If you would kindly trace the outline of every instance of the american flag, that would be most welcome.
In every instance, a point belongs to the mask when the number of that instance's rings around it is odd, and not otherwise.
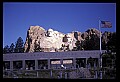
[[[112,27],[112,23],[109,21],[101,21],[101,27],[104,28],[111,28]]]

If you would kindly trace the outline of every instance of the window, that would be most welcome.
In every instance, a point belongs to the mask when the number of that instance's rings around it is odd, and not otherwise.
[[[51,61],[51,64],[60,64],[60,60],[53,60],[55,61]]]
[[[72,62],[72,60],[63,60],[63,64],[71,64]]]

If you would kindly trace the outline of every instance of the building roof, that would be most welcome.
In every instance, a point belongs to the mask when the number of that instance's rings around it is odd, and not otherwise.
[[[12,61],[21,60],[34,60],[49,59],[62,59],[60,58],[64,59],[77,58],[91,58],[89,57],[95,58],[99,58],[100,56],[100,51],[98,50],[91,50],[87,51],[85,50],[83,51],[74,51],[60,52],[41,52],[27,53],[17,53],[3,54],[3,61],[10,61],[14,60]],[[103,54],[106,50],[102,50]]]

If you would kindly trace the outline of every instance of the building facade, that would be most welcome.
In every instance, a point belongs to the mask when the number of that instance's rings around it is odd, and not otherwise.
[[[3,54],[3,69],[6,70],[14,70],[19,69],[28,70],[32,70],[49,69],[59,69],[63,68],[66,69],[79,68],[83,67],[84,68],[95,67],[99,66],[100,51],[98,50],[92,50],[90,51],[77,51],[61,52],[42,52],[26,53],[15,53],[7,54]],[[106,52],[104,51],[106,50],[102,50],[102,53]]]

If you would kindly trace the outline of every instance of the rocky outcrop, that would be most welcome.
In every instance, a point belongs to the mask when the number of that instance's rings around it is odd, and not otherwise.
[[[103,41],[106,45],[107,43],[110,39],[111,37],[112,39],[112,34],[114,33],[105,31],[102,36],[102,43]]]
[[[97,35],[97,37],[100,37],[100,33],[99,30],[98,30],[94,28],[91,28],[89,29],[83,33],[82,34],[81,36],[84,41],[86,37],[91,37],[93,35]],[[102,33],[101,32],[101,34],[102,34]]]
[[[51,29],[45,30],[43,27],[39,26],[30,26],[30,27],[27,32],[27,35],[24,47],[24,52],[35,52],[36,46],[36,44],[38,48],[39,48],[41,49],[37,51],[52,52],[59,51],[72,50],[75,46],[76,48],[75,42],[76,44],[76,41],[82,42],[80,41],[85,41],[87,37],[91,38],[92,37],[93,39],[93,35],[97,36],[98,38],[100,37],[100,33],[99,30],[95,29],[96,28],[91,28],[86,31],[82,33],[77,31],[74,31],[70,33],[65,34],[54,30],[50,28]],[[110,37],[110,33],[106,33],[108,32],[104,33],[103,32],[103,37],[101,38],[105,39],[101,41],[107,42],[108,40],[109,35]]]
[[[26,43],[25,41],[24,49],[25,47],[24,52],[34,52],[35,46],[35,44],[40,46],[41,50],[44,51],[50,52],[55,51],[57,50],[58,52],[59,50],[60,49],[64,47],[65,48],[65,47],[69,49],[70,50],[74,49],[72,48],[75,47],[75,43],[78,39],[80,40],[82,39],[80,35],[82,34],[79,32],[74,32],[66,34],[60,33],[62,32],[55,31],[52,29],[45,30],[43,27],[37,26],[30,26],[30,27],[27,32]],[[79,35],[75,37],[75,33],[76,33],[78,34]],[[66,38],[66,41],[63,40]],[[65,49],[63,49],[61,49],[63,50]]]
[[[34,52],[35,44],[34,46],[35,42],[35,40],[37,44],[41,42],[39,41],[42,41],[44,38],[46,33],[45,29],[39,26],[30,26],[30,27],[27,32],[26,42],[25,43],[24,48],[24,52]]]

